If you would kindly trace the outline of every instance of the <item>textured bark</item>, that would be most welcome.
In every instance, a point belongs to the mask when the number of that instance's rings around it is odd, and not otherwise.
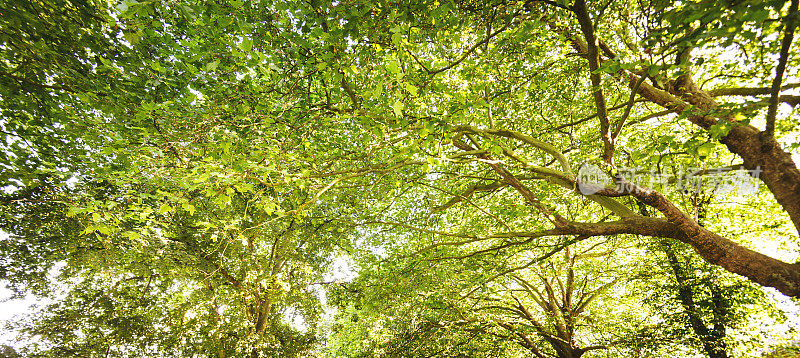
[[[254,323],[255,329],[255,334],[263,334],[267,327],[267,323],[271,310],[272,304],[271,300],[267,299],[263,299],[255,308],[256,319]],[[250,358],[256,358],[260,357],[260,351],[256,348],[252,349],[250,354]]]
[[[685,242],[689,243],[705,259],[730,271],[744,276],[761,285],[777,288],[781,292],[789,296],[796,297],[800,296],[800,264],[789,264],[743,247],[703,228],[687,217],[660,194],[649,190],[637,191],[634,195],[645,203],[658,209],[672,222],[677,224],[686,236]],[[789,215],[796,229],[800,232],[800,174],[789,153],[783,150],[778,142],[771,136],[765,135],[750,125],[734,125],[729,134],[720,140],[731,152],[739,155],[743,160],[743,165],[754,173],[758,173],[758,179],[765,183],[777,201]],[[688,109],[687,102],[695,106],[699,114],[688,116],[689,120],[702,128],[707,129],[722,119],[734,122],[734,117],[716,117],[712,115],[719,107],[709,93],[698,88],[688,76],[670,87],[674,95],[658,89],[650,85],[639,86],[639,94],[677,113],[681,113]],[[630,86],[634,86],[635,75],[631,75]]]
[[[729,271],[743,276],[763,286],[775,288],[787,296],[800,297],[800,263],[790,264],[749,249],[706,229],[688,217],[661,194],[653,190],[639,187],[631,183],[622,183],[634,190],[620,194],[634,196],[643,203],[660,211],[666,218],[662,219],[640,216],[626,216],[615,222],[592,223],[578,223],[569,221],[547,209],[529,189],[523,185],[507,170],[495,162],[490,162],[489,166],[502,176],[509,185],[514,188],[530,203],[541,210],[556,227],[550,234],[564,235],[593,236],[625,234],[634,234],[644,236],[676,239],[692,246],[698,254],[710,263],[720,266]],[[596,195],[604,195],[603,190]],[[612,192],[607,195],[618,195]]]
[[[777,112],[777,108],[780,101],[779,94],[789,56],[789,50],[792,43],[797,18],[798,8],[800,1],[796,0],[792,0],[788,12],[789,16],[784,18],[783,31],[783,37],[780,51],[778,64],[775,68],[775,76],[772,83],[770,94],[769,104],[766,116],[766,122],[765,135],[772,137],[774,135]]]
[[[739,88],[720,88],[708,91],[713,97],[722,96],[753,96],[766,95],[771,93],[771,87],[741,87]],[[785,84],[781,86],[781,90],[785,90],[800,87],[800,83],[791,83],[789,84]]]
[[[581,224],[564,231],[572,234],[596,236],[596,235],[633,234],[652,237],[672,238],[686,243],[693,247],[698,254],[710,263],[720,266],[729,271],[743,276],[763,286],[775,288],[787,296],[800,297],[800,264],[790,264],[749,249],[709,231],[693,222],[674,207],[661,212],[667,215],[667,220],[652,218],[633,217],[614,222],[595,224]],[[640,200],[647,204],[655,207],[664,205],[663,199],[651,199],[642,194]]]
[[[265,298],[260,304],[258,308],[257,318],[255,324],[255,330],[257,334],[263,333],[266,327],[266,323],[270,313],[272,304],[271,300]]]
[[[791,154],[783,150],[778,142],[770,136],[762,135],[758,130],[751,126],[734,126],[728,135],[720,140],[732,152],[738,154],[743,160],[745,167],[754,171],[761,171],[758,179],[764,182],[777,201],[788,214],[798,232],[800,232],[800,172],[791,158]]]

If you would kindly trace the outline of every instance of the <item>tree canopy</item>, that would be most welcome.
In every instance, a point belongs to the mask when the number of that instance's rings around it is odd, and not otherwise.
[[[384,1],[11,0],[0,4],[0,146],[0,213],[0,279],[18,297],[33,295],[53,302],[9,324],[17,338],[0,355],[114,357],[560,357],[749,357],[797,350],[800,285],[800,175],[795,159],[800,152],[800,51],[793,36],[800,20],[798,0],[588,1],[424,0]],[[333,268],[344,266],[344,275],[332,275]]]

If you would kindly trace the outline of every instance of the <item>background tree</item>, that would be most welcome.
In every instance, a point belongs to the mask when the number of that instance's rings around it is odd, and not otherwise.
[[[509,357],[520,353],[520,348],[535,357],[579,357],[590,351],[608,349],[603,345],[591,344],[592,331],[603,326],[604,317],[589,314],[588,307],[615,283],[614,276],[595,267],[585,276],[580,272],[576,275],[576,262],[599,254],[588,252],[573,255],[567,250],[562,259],[551,260],[540,266],[506,270],[504,277],[493,277],[492,281],[482,282],[467,269],[436,263],[437,271],[444,269],[451,272],[450,283],[463,282],[444,286],[434,284],[435,280],[421,291],[417,283],[415,287],[391,288],[411,293],[402,297],[412,296],[410,304],[406,299],[373,300],[386,302],[394,308],[362,311],[360,314],[385,316],[387,311],[400,310],[397,320],[410,325],[384,343],[391,355],[410,354],[414,356],[428,354],[450,356],[464,354],[476,341],[497,349],[514,341],[518,349],[505,348]],[[610,282],[602,282],[602,276],[612,277]],[[409,307],[416,312],[411,316],[404,307]],[[372,329],[380,329],[373,319]],[[357,295],[352,300],[363,300],[363,296]],[[343,310],[343,316],[354,314]],[[447,292],[453,288],[461,290],[457,292]],[[401,319],[412,316],[411,322]],[[482,285],[469,284],[477,281]],[[426,288],[437,290],[425,292]]]

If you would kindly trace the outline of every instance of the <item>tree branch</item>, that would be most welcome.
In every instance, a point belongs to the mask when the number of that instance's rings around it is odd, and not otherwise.
[[[789,51],[793,38],[798,9],[798,4],[800,0],[792,0],[784,27],[784,31],[780,54],[779,62],[776,68],[776,73],[771,86],[769,106],[766,117],[766,127],[764,133],[769,137],[773,137],[775,130],[775,122],[777,114],[777,107],[779,103],[779,93],[789,55]]]
[[[597,117],[597,112],[591,115],[553,128],[550,130],[555,131],[569,127],[588,121]],[[608,111],[612,111],[624,108],[629,106],[632,102],[626,102],[616,106],[610,107],[609,106]],[[633,103],[641,102],[644,100],[634,100]]]
[[[571,176],[572,172],[571,167],[563,153],[553,146],[547,143],[517,131],[502,129],[480,129],[476,127],[467,125],[460,125],[455,128],[456,131],[466,131],[483,135],[494,135],[513,139],[521,141],[545,152],[554,157],[559,163],[565,173]]]
[[[722,88],[714,89],[707,92],[713,97],[726,96],[755,96],[771,94],[772,88],[770,87],[741,87],[739,88]],[[780,90],[784,90],[796,88],[800,87],[800,83],[793,83],[789,84],[781,85]]]
[[[631,112],[632,107],[634,103],[634,99],[637,93],[639,88],[646,78],[643,75],[636,83],[632,89],[631,88],[630,98],[623,114],[620,120],[616,129],[611,137],[612,141],[616,140],[622,129],[625,123]]]
[[[589,63],[590,77],[593,88],[593,95],[600,124],[600,131],[604,146],[603,157],[604,162],[608,164],[613,164],[614,142],[611,131],[606,106],[606,102],[602,88],[601,74],[598,71],[600,64],[600,58],[598,50],[598,40],[595,35],[593,25],[588,13],[585,0],[577,0],[573,6],[573,10],[577,18],[586,41],[587,47],[587,59]]]
[[[475,44],[465,52],[454,62],[446,66],[439,69],[433,70],[428,70],[429,75],[435,75],[442,72],[446,71],[456,66],[465,60],[465,59],[482,45],[486,43],[496,36],[509,28],[513,23],[516,16],[512,16],[508,23],[501,28],[485,37],[484,39]]]

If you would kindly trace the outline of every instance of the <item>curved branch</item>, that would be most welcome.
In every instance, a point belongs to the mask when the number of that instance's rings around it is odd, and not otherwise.
[[[547,143],[517,131],[505,129],[482,129],[468,125],[461,125],[454,128],[458,132],[470,132],[484,136],[493,135],[518,140],[530,145],[547,153],[554,157],[559,163],[563,171],[568,175],[572,175],[572,170],[570,165],[563,153],[553,146]]]
[[[767,95],[771,93],[771,87],[741,87],[739,88],[722,88],[714,89],[707,92],[713,97],[726,96],[752,96]],[[781,90],[791,89],[800,87],[800,83],[792,83],[790,84],[786,84],[780,87]]]

